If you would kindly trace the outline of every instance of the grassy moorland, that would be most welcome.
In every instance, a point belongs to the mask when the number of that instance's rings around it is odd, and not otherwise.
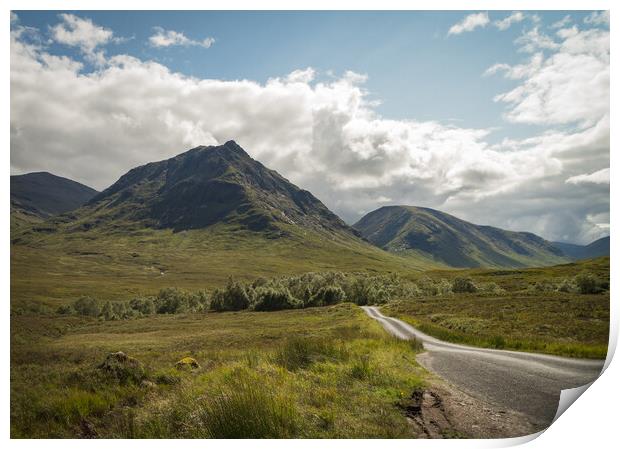
[[[609,257],[551,267],[516,270],[481,270],[437,271],[424,273],[431,279],[453,279],[457,277],[471,279],[474,285],[496,284],[497,289],[455,293],[449,290],[442,294],[420,298],[403,298],[390,302],[382,307],[382,311],[410,323],[426,333],[447,341],[485,347],[540,352],[574,357],[605,358],[607,352],[609,328]],[[577,284],[593,280],[600,286],[592,285],[582,291]]]
[[[406,437],[416,436],[397,402],[424,385],[424,372],[415,361],[416,345],[390,339],[377,323],[367,318],[359,308],[351,304],[339,304],[334,306],[264,313],[248,312],[155,315],[139,319],[106,321],[81,316],[25,315],[11,317],[11,434],[12,438],[61,437]],[[136,364],[107,370],[100,367],[107,354],[121,350],[137,360]],[[193,357],[201,367],[193,369],[177,369],[174,364],[185,357]]]
[[[11,300],[13,306],[35,310],[45,305],[55,308],[60,301],[72,300],[82,295],[93,295],[102,299],[123,299],[140,294],[154,294],[162,288],[172,286],[189,289],[211,289],[223,284],[230,275],[241,280],[327,270],[414,273],[433,266],[420,263],[414,259],[395,256],[362,241],[332,234],[320,234],[281,225],[288,236],[278,238],[225,226],[214,226],[208,229],[177,232],[147,229],[131,232],[124,230],[120,232],[92,230],[87,232],[63,233],[26,232],[12,236],[11,255]]]
[[[213,227],[208,229],[177,232],[144,229],[135,231],[31,232],[27,228],[13,236],[11,250],[11,437],[416,437],[399,403],[425,384],[425,373],[414,360],[418,345],[393,340],[354,304],[380,304],[385,312],[400,317],[443,339],[483,346],[585,357],[604,357],[609,326],[609,258],[545,268],[510,270],[439,270],[413,259],[390,254],[356,239],[284,228],[285,235],[274,238],[228,227]],[[195,359],[199,367],[177,368],[175,364],[187,356]],[[120,350],[129,357],[106,362],[107,355]],[[579,290],[583,279],[590,280],[596,293]]]

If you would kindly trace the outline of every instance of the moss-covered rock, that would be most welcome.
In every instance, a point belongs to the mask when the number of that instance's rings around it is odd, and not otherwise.
[[[178,369],[185,370],[192,370],[200,368],[200,366],[196,360],[194,358],[190,357],[185,357],[175,363],[175,367]]]
[[[140,383],[146,376],[145,369],[141,362],[134,358],[127,355],[120,351],[118,352],[108,354],[103,362],[97,367],[102,371],[108,375],[122,382],[131,382]]]

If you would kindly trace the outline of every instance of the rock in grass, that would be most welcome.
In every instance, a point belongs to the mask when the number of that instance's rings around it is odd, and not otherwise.
[[[120,351],[119,352],[111,353],[107,355],[105,360],[98,366],[100,370],[122,382],[132,381],[137,383],[145,378],[145,370],[141,362],[134,358],[127,355]]]
[[[185,370],[191,370],[200,368],[200,366],[196,360],[194,358],[190,357],[185,357],[175,363],[175,367],[178,369]]]
[[[141,381],[140,386],[146,389],[153,389],[157,387],[157,386],[154,382],[147,380],[142,380],[142,383]]]

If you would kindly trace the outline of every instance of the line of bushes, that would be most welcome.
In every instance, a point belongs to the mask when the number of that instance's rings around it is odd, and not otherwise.
[[[383,304],[392,299],[406,299],[459,294],[482,294],[500,295],[506,292],[494,282],[476,283],[469,277],[457,277],[452,280],[423,277],[414,282],[395,275],[379,275],[371,276],[361,273],[326,272],[322,273],[306,273],[301,275],[270,279],[260,278],[250,283],[243,283],[230,277],[225,287],[215,289],[211,294],[203,290],[191,292],[176,288],[163,288],[156,296],[135,298],[129,301],[102,302],[90,297],[82,297],[70,305],[62,305],[57,313],[98,317],[105,320],[127,319],[155,314],[171,314],[192,312],[253,310],[258,311],[269,311],[326,306],[348,301],[361,305],[374,305]],[[588,294],[599,293],[609,288],[609,283],[601,281],[593,274],[583,272],[571,279],[565,279],[558,283],[547,280],[530,285],[529,290],[534,292],[553,291]]]
[[[571,278],[565,278],[558,282],[555,282],[551,280],[545,280],[537,282],[530,287],[530,290],[537,292],[550,292],[555,291],[567,293],[592,294],[599,294],[609,289],[609,282],[599,279],[595,274],[588,272],[582,272]]]
[[[170,314],[208,311],[209,299],[209,293],[203,290],[191,292],[172,287],[163,289],[154,297],[139,297],[126,301],[103,301],[87,296],[79,298],[71,304],[62,305],[56,311],[61,314],[97,317],[104,320],[118,320],[135,318],[157,314]]]

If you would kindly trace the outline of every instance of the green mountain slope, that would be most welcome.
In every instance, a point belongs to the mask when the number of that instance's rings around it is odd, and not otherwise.
[[[265,167],[253,159],[234,141],[230,141],[221,146],[197,147],[170,159],[151,163],[132,169],[114,184],[93,198],[81,209],[65,217],[67,225],[72,230],[124,226],[124,227],[183,230],[200,229],[223,223],[254,231],[282,233],[281,223],[309,230],[342,233],[353,236],[358,234],[334,214],[309,192],[298,188],[276,172]]]
[[[76,209],[85,203],[98,193],[96,190],[74,181],[45,172],[37,172],[20,175],[11,176],[11,208],[28,215],[32,215],[43,218],[64,213]]]
[[[152,293],[163,287],[208,288],[223,284],[228,276],[250,279],[263,276],[330,270],[388,272],[409,272],[436,266],[432,261],[415,258],[405,258],[383,251],[364,240],[309,192],[300,189],[275,172],[254,160],[233,141],[217,147],[198,147],[168,160],[148,164],[131,170],[110,187],[94,197],[81,208],[12,234],[11,267],[13,298],[64,298],[87,294],[100,297],[120,298],[143,293]]]
[[[506,231],[495,227],[475,225],[445,213],[433,209],[408,206],[387,206],[371,212],[358,221],[354,226],[363,236],[376,245],[393,253],[420,258],[454,267],[515,267],[549,265],[566,262],[567,258],[549,242],[531,233]]]
[[[552,244],[557,248],[561,250],[565,255],[574,260],[590,259],[610,255],[610,237],[608,236],[599,239],[587,245],[579,245],[562,242],[553,242]]]

